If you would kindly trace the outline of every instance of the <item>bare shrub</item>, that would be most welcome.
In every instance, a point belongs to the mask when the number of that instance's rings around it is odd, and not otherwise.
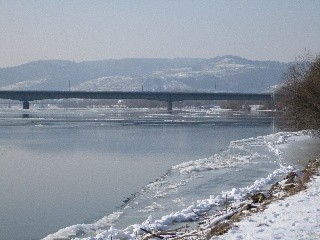
[[[312,61],[309,57],[290,67],[284,75],[284,84],[277,93],[280,97],[277,104],[284,112],[285,123],[289,126],[297,130],[306,129],[320,129],[320,56],[318,55]]]

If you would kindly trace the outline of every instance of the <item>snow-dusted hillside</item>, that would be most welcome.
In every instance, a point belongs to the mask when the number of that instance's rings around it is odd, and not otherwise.
[[[287,68],[287,64],[269,61],[253,61],[239,57],[229,55],[207,59],[134,59],[108,60],[78,63],[67,61],[42,61],[34,62],[11,68],[6,68],[0,69],[0,90],[68,90],[70,81],[72,90],[90,91],[94,90],[101,91],[139,91],[143,89],[145,91],[212,91],[255,92],[264,92],[269,90],[271,86],[278,84],[283,71]]]

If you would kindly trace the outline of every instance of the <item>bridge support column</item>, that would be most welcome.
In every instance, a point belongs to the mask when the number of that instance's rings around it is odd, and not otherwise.
[[[172,101],[168,101],[167,104],[167,109],[168,113],[172,113]]]
[[[29,109],[29,101],[23,101],[23,109]]]

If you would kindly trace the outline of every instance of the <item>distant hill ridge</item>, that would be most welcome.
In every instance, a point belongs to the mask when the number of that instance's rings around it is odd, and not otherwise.
[[[46,60],[36,61],[13,67],[0,68],[0,90],[68,90],[70,81],[73,90],[79,90],[88,91],[93,90],[116,91],[135,91],[143,89],[146,91],[213,91],[264,92],[269,91],[271,86],[279,84],[279,81],[288,64],[274,61],[255,61],[236,56],[228,55],[206,59],[200,58],[176,58],[172,59],[162,58],[134,58],[107,60],[76,62],[65,60]]]

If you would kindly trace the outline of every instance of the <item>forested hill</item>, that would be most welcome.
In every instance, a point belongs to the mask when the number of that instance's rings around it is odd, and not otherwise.
[[[271,91],[271,86],[278,85],[282,75],[288,64],[272,61],[254,61],[239,57],[228,55],[208,59],[198,58],[178,58],[174,59],[156,58],[138,58],[111,60],[88,61],[78,63],[70,61],[56,60],[45,60],[32,62],[14,67],[0,68],[0,90],[69,90],[69,82],[71,86],[71,90],[79,90],[88,91],[92,90],[111,91],[139,91],[143,89],[145,91],[215,91],[262,92]]]

